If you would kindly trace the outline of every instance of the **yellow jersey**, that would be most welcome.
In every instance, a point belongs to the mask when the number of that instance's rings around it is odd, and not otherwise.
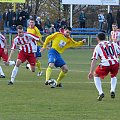
[[[45,41],[43,45],[43,48],[46,48],[48,44],[52,41],[52,48],[59,52],[60,54],[64,52],[67,48],[74,47],[82,46],[84,43],[83,41],[77,41],[79,42],[74,41],[71,37],[65,37],[64,34],[60,33],[61,32],[57,32],[53,34],[48,36]]]
[[[42,39],[42,35],[41,35],[39,30],[36,26],[33,28],[28,27],[27,29],[27,33],[30,33],[37,36],[41,39]],[[41,46],[41,44],[38,40],[37,42],[36,40],[37,46]]]

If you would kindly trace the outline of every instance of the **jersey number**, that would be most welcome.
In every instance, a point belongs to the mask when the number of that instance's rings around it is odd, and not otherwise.
[[[107,49],[106,46],[104,49],[107,55],[107,56],[111,56],[112,55],[113,57],[114,53],[114,52],[111,46],[110,45]]]

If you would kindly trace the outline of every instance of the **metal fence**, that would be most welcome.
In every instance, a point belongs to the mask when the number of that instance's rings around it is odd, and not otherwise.
[[[83,40],[81,39],[86,39],[86,42],[84,46],[82,47],[87,48],[92,48],[96,46],[97,45],[96,36],[97,35],[92,35],[88,34],[87,36],[87,34],[83,35],[79,34],[80,35],[71,35],[72,38],[76,41]],[[12,41],[15,36],[16,36],[17,32],[16,31],[12,32],[14,31],[10,32],[2,32],[2,35],[3,33],[7,40],[7,45],[10,46],[12,45]],[[43,32],[42,37],[43,42],[45,39],[49,34],[44,34]],[[108,39],[109,36],[108,35],[106,39]]]

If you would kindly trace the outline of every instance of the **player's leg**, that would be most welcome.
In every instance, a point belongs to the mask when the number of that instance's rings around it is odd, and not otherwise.
[[[49,63],[47,68],[46,71],[46,79],[45,84],[48,85],[48,80],[52,79],[51,78],[52,70],[54,67],[54,63]]]
[[[57,87],[62,87],[61,82],[61,81],[65,76],[68,71],[68,68],[65,62],[61,56],[60,54],[59,54],[56,61],[55,60],[55,65],[56,67],[60,67],[61,69],[61,71],[58,76],[57,81]]]
[[[40,58],[36,58],[36,65],[38,69],[38,70],[37,76],[42,76],[43,73],[41,67],[41,63],[39,59]]]
[[[54,49],[50,49],[48,52],[48,66],[46,70],[46,78],[45,85],[48,85],[48,80],[52,79],[51,78],[52,70],[54,68],[56,60],[56,55],[57,57],[56,51]]]
[[[36,57],[35,58],[34,53],[30,53],[32,54],[28,54],[27,57],[28,55],[27,60],[29,63],[28,65],[27,63],[27,67],[31,70],[29,71],[35,72]]]
[[[116,75],[118,74],[119,66],[119,64],[116,64],[112,66],[111,67],[110,73],[111,77],[111,87],[110,91],[111,95],[111,98],[115,98],[115,91],[117,83],[117,79]]]
[[[16,61],[16,63],[12,71],[11,78],[11,79],[8,84],[8,85],[12,85],[14,82],[16,76],[18,72],[18,69],[21,64],[22,63],[26,61],[26,54],[21,51],[20,51],[18,55],[18,57]]]
[[[99,94],[98,98],[97,98],[100,102],[104,96],[104,93],[103,93],[101,80],[99,76],[95,76],[94,79],[94,83],[97,90]]]
[[[38,46],[37,46],[36,59],[36,67],[38,68],[38,72],[37,76],[41,76],[43,73],[41,67],[41,63],[39,59],[42,55],[41,56],[40,48],[42,47]]]
[[[0,67],[0,78],[5,78],[5,74],[4,73],[1,66]]]
[[[2,50],[3,51],[0,51],[1,52],[1,56],[5,65],[7,66],[10,65],[15,65],[15,61],[10,61],[9,63],[7,62],[8,58],[8,53],[6,53]],[[0,73],[1,75],[0,76],[1,78],[5,78],[5,75],[1,67],[0,69]]]
[[[7,62],[8,58],[8,53],[4,53],[3,51],[2,56],[2,58],[4,62],[5,65],[8,66],[15,65],[15,61],[11,61]]]
[[[14,82],[16,76],[18,72],[18,69],[20,65],[22,62],[20,59],[17,59],[16,64],[13,69],[12,72],[11,76],[11,80],[9,81],[8,85],[12,85]]]
[[[65,76],[68,71],[68,68],[66,64],[61,67],[61,72],[60,72],[58,77],[57,80],[57,87],[62,87],[61,82],[61,81]]]
[[[104,96],[104,93],[102,87],[101,78],[104,79],[104,78],[109,72],[109,71],[108,67],[100,66],[98,66],[95,71],[94,78],[94,83],[97,90],[99,94],[98,98],[97,98],[100,102]]]
[[[0,78],[5,78],[5,75],[3,71],[1,65],[0,67]],[[2,48],[0,48],[0,61],[2,57],[3,60],[3,58],[2,54],[4,53],[4,49]]]
[[[115,91],[117,83],[117,78],[116,77],[112,77],[111,80],[111,89],[110,90],[111,98],[115,98]]]

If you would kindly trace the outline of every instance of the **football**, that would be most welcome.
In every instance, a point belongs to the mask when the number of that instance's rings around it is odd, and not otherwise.
[[[50,79],[48,82],[48,84],[52,87],[50,88],[55,88],[57,84],[56,80],[54,79]]]

